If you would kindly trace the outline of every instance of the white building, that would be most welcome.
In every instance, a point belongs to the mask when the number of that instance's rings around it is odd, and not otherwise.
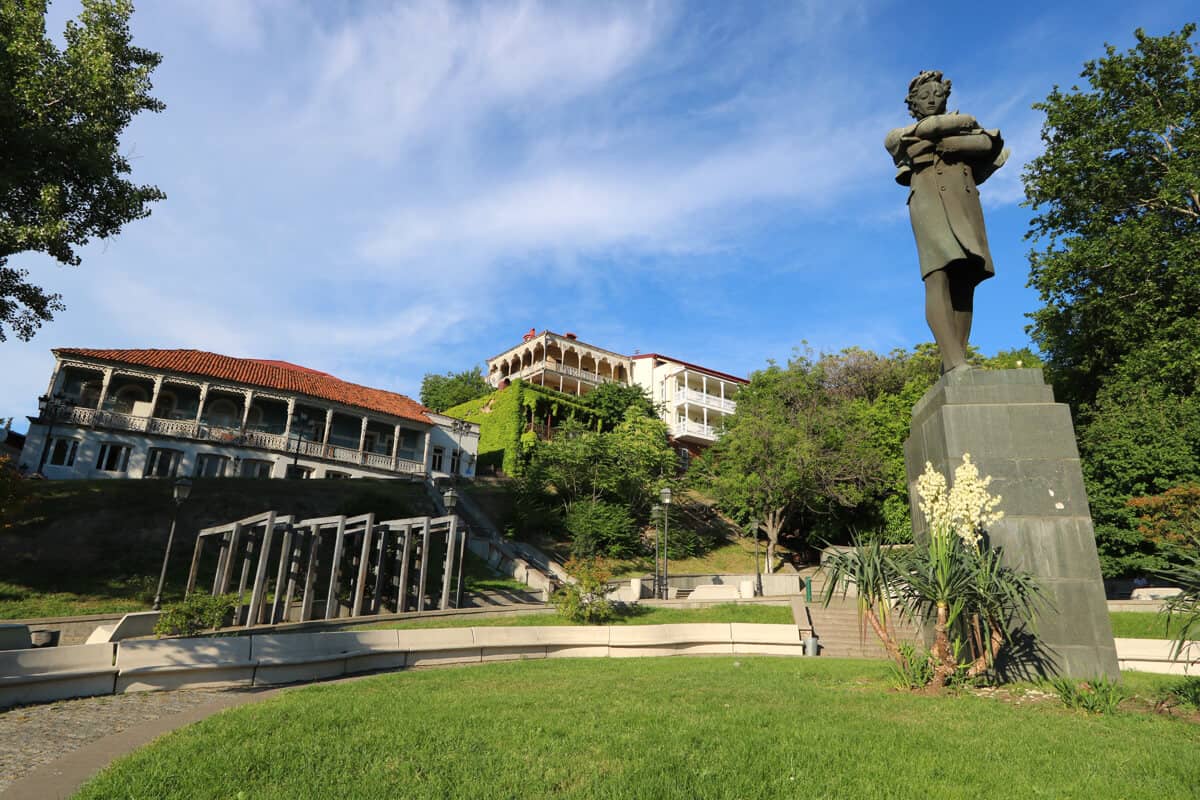
[[[679,443],[694,446],[704,446],[716,441],[722,431],[725,419],[736,411],[736,393],[748,380],[655,353],[633,355],[633,381],[647,390],[651,399],[660,410],[660,416],[668,424],[672,437]]]
[[[571,394],[582,395],[601,383],[616,382],[641,386],[660,410],[660,416],[669,426],[673,439],[694,454],[717,439],[723,427],[724,419],[735,412],[737,389],[748,382],[744,379],[655,353],[626,356],[582,342],[573,333],[559,334],[531,329],[519,344],[487,360],[488,381],[497,388],[516,378]]]
[[[487,361],[487,379],[493,387],[500,388],[515,378],[570,394],[583,395],[599,384],[607,382],[631,383],[632,361],[629,357],[582,342],[572,333],[558,334],[548,331],[538,334],[532,328],[523,338],[522,342]]]
[[[480,427],[436,413],[403,395],[346,382],[328,374],[281,361],[236,358],[195,350],[110,350],[65,348],[53,350],[56,362],[39,418],[32,418],[19,464],[25,471],[40,471],[49,478],[234,477],[354,478],[377,477],[417,479],[473,474]]]

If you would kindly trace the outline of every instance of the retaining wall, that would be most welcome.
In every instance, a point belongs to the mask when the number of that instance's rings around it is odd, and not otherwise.
[[[685,655],[804,655],[800,629],[788,624],[705,623],[644,626],[493,627],[277,634],[271,633],[235,637],[144,640],[0,652],[0,708],[77,697],[141,691],[259,686],[311,681],[370,671],[459,663],[569,657],[643,657]],[[1200,665],[1171,660],[1168,641],[1117,639],[1122,668],[1182,674],[1200,672]],[[1184,658],[1200,658],[1200,644],[1193,644]]]

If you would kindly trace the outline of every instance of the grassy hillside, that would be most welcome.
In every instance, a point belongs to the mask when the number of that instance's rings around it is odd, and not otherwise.
[[[30,498],[0,530],[0,619],[132,611],[148,608],[154,593],[174,505],[169,482],[148,480],[114,480],[106,481],[29,481]],[[185,581],[197,530],[273,509],[300,518],[336,514],[374,513],[390,518],[432,514],[435,510],[419,484],[384,480],[323,481],[298,480],[198,479],[180,513],[164,601],[177,599]]]

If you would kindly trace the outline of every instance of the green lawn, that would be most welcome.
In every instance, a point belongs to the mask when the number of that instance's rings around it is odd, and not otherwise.
[[[1027,798],[1193,798],[1200,783],[1200,725],[1141,713],[1089,717],[1052,702],[1018,704],[970,695],[934,697],[888,690],[884,662],[747,657],[552,660],[495,663],[463,668],[403,672],[291,691],[262,703],[224,713],[176,732],[118,762],[83,787],[79,798],[819,798],[1000,797]]]
[[[614,619],[612,624],[649,625],[680,623],[734,622],[791,624],[793,620],[790,608],[786,606],[744,605],[727,603],[698,609],[684,609],[638,606]],[[446,617],[393,621],[357,626],[352,630],[450,628],[473,627],[557,626],[576,624],[560,616],[554,610],[541,613],[512,614],[499,616]]]
[[[1114,638],[1168,639],[1174,639],[1179,625],[1173,625],[1169,634],[1166,625],[1166,617],[1156,613],[1144,612],[1109,612]]]

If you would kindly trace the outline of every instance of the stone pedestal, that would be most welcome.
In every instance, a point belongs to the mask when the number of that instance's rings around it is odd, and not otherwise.
[[[1066,675],[1082,679],[1102,675],[1117,679],[1119,670],[1070,412],[1066,404],[1056,403],[1040,369],[974,370],[945,376],[914,406],[910,435],[904,446],[914,533],[919,540],[927,531],[917,505],[916,482],[928,461],[949,480],[967,452],[983,476],[992,476],[991,493],[1001,495],[1004,518],[987,531],[990,545],[1002,547],[1007,564],[1034,572],[1051,607],[1044,609],[1037,623],[1037,650],[1029,636],[1019,631],[1015,657],[997,666],[1003,671],[1018,677]]]

